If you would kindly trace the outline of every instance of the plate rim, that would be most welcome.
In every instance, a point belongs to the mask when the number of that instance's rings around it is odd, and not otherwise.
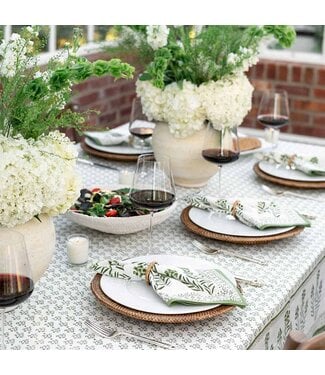
[[[271,235],[263,237],[248,237],[228,235],[218,233],[209,231],[197,225],[191,221],[188,214],[191,207],[192,206],[188,206],[184,208],[181,214],[181,220],[185,227],[190,231],[201,236],[211,239],[219,240],[225,242],[247,245],[264,244],[273,241],[292,237],[301,233],[304,229],[304,227],[295,227],[289,231],[275,235]]]
[[[164,254],[151,254],[147,255],[141,255],[130,258],[124,259],[130,262],[137,259],[147,257],[173,257],[180,258],[180,261],[185,258],[189,258],[201,263],[209,265],[219,267],[214,262],[203,259],[196,257],[184,255]],[[137,307],[124,304],[123,301],[116,300],[116,297],[107,295],[103,289],[101,282],[103,280],[101,277],[100,286],[102,291],[108,298],[122,306],[135,310],[148,313],[160,315],[166,315],[166,314],[165,312],[157,312],[138,309]],[[194,311],[182,312],[171,314],[167,314],[167,315],[184,315],[191,314],[197,312],[201,312],[210,310],[217,307],[221,306],[221,304],[212,304],[210,305],[202,305],[200,306],[196,305],[191,307],[201,310]],[[229,277],[232,282],[236,283],[234,274],[227,269],[221,266],[220,265],[221,271],[225,273],[227,277]],[[121,280],[121,282],[125,282],[125,280]],[[205,268],[207,266],[201,265]],[[189,307],[188,305],[184,307]]]
[[[218,232],[210,231],[209,229],[199,225],[199,224],[191,219],[190,213],[192,209],[198,209],[199,211],[199,208],[195,207],[191,207],[189,211],[189,219],[195,224],[203,229],[207,230],[214,233],[222,234],[230,236],[239,237],[251,238],[254,237],[267,237],[264,235],[259,236],[243,235],[238,235],[227,233]],[[277,235],[278,234],[285,233],[295,228],[295,226],[291,226],[289,227],[282,227],[283,231],[279,233],[269,234],[267,236]],[[243,223],[242,225],[244,225]]]
[[[254,164],[253,169],[256,175],[265,180],[268,181],[272,182],[279,185],[296,188],[313,189],[321,189],[325,188],[325,182],[319,181],[300,181],[284,179],[284,178],[275,177],[264,172],[260,169],[259,165],[259,161]]]
[[[325,175],[322,180],[311,180],[301,179],[299,180],[294,178],[286,177],[282,177],[269,173],[262,168],[261,169],[260,163],[265,162],[266,165],[268,163],[262,160],[258,162],[259,169],[264,173],[269,175],[270,176],[281,179],[293,181],[298,182],[305,182],[303,183],[310,182],[314,182],[312,183],[319,182],[324,182],[325,184]],[[302,171],[301,173],[303,173]]]

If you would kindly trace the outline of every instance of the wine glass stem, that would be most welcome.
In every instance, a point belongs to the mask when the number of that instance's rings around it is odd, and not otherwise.
[[[5,350],[4,336],[5,318],[5,310],[4,308],[0,308],[0,312],[1,324],[0,322],[1,328],[0,333],[1,337],[0,340],[0,350]]]
[[[150,213],[150,217],[149,234],[149,254],[152,254],[152,240],[153,224],[153,219],[154,211],[151,211]]]
[[[221,192],[222,184],[221,186],[222,180],[221,181],[222,170],[222,166],[223,165],[219,164],[219,172],[218,187],[218,195],[219,199],[221,196]]]

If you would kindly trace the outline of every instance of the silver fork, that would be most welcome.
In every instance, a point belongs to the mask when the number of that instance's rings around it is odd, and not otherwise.
[[[308,196],[310,195],[295,193],[290,191],[286,191],[274,189],[269,187],[269,186],[262,184],[262,189],[269,194],[277,196],[288,195],[305,199],[307,199],[319,202],[323,202],[322,200],[315,198]]]
[[[131,337],[140,341],[161,347],[167,349],[175,349],[175,346],[172,345],[168,343],[141,336],[130,332],[118,330],[110,330],[106,328],[103,327],[97,323],[94,322],[87,319],[85,322],[86,325],[99,335],[105,338],[111,338],[115,337],[119,335],[123,335]]]
[[[207,254],[212,254],[221,253],[226,255],[235,257],[239,259],[255,263],[261,265],[267,265],[267,263],[258,259],[235,253],[235,252],[223,249],[212,248],[205,245],[196,240],[192,241],[192,244],[198,248],[198,249]]]

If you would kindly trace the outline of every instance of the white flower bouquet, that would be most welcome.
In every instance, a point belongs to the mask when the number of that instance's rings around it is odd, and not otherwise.
[[[116,78],[131,78],[134,68],[118,59],[90,62],[86,58],[77,56],[80,36],[79,30],[75,30],[73,45],[68,47],[59,55],[50,60],[46,70],[41,69],[36,58],[41,42],[37,27],[26,27],[21,34],[12,34],[9,40],[0,42],[0,180],[0,227],[11,227],[25,223],[35,216],[42,214],[55,215],[63,213],[70,208],[78,196],[80,186],[75,167],[77,152],[74,145],[67,137],[55,130],[62,127],[71,127],[82,128],[85,114],[63,110],[71,97],[71,86],[91,76],[111,75]]]
[[[141,99],[143,110],[149,120],[163,121],[168,123],[171,133],[178,137],[186,137],[203,128],[206,121],[210,121],[216,129],[239,126],[251,107],[251,99],[253,88],[246,77],[245,72],[258,61],[259,45],[263,38],[273,34],[283,47],[289,47],[295,38],[294,28],[287,26],[251,26],[247,27],[233,26],[198,26],[194,27],[186,26],[173,26],[169,27],[161,26],[134,26],[122,27],[120,48],[130,50],[136,49],[146,66],[144,72],[140,76],[137,82],[137,94]]]

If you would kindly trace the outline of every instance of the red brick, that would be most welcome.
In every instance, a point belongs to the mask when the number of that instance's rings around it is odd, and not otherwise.
[[[103,96],[108,97],[112,97],[120,93],[120,88],[117,86],[113,86],[115,87],[109,87],[103,91],[102,97]]]
[[[325,85],[325,69],[320,69],[318,72],[318,84],[323,85]]]
[[[84,81],[84,82],[77,84],[75,84],[72,88],[73,92],[77,92],[76,93],[84,91],[88,88],[89,88],[89,81]]]
[[[274,64],[268,64],[267,67],[267,78],[270,79],[275,79],[276,77],[276,65]]]
[[[277,79],[283,81],[287,81],[288,75],[288,67],[284,65],[279,65],[277,68]]]
[[[108,77],[99,77],[91,79],[89,83],[90,87],[93,88],[97,89],[100,88],[109,87],[114,85],[118,86],[118,83],[114,83],[112,77],[110,77],[106,76]]]
[[[315,116],[314,119],[313,123],[316,125],[324,126],[325,128],[325,115],[323,116]]]
[[[314,81],[314,73],[315,69],[308,67],[306,67],[304,71],[304,79],[303,79],[305,83],[310,84],[312,84]]]
[[[124,93],[127,92],[133,92],[131,93],[135,92],[135,83],[133,82],[126,82],[128,83],[121,84],[120,87],[120,91]]]
[[[122,110],[120,110],[120,116],[130,116],[131,112],[131,108],[133,107],[129,106],[127,107]]]
[[[292,132],[293,134],[308,135],[312,135],[314,129],[311,127],[307,127],[301,124],[302,125],[298,125],[294,124],[296,125],[292,125]]]
[[[289,95],[308,96],[309,94],[309,88],[308,88],[304,86],[282,85],[282,84],[280,85],[276,85],[275,88],[279,90],[285,90],[287,91]]]
[[[295,82],[300,82],[301,78],[301,68],[296,66],[292,67],[292,81]]]
[[[293,103],[293,108],[296,109],[308,110],[312,111],[321,112],[325,112],[325,102],[315,102],[299,100],[294,100]]]
[[[325,128],[313,128],[312,133],[311,135],[317,137],[321,138],[325,138]]]
[[[265,65],[260,63],[255,66],[255,77],[259,79],[264,78]]]
[[[317,98],[325,98],[325,89],[314,89],[314,96]]]
[[[309,114],[300,112],[291,112],[290,115],[290,120],[293,122],[297,121],[307,123],[309,122],[310,116]]]
[[[85,106],[90,104],[94,102],[98,99],[99,95],[99,93],[97,92],[94,92],[81,96],[77,99],[76,100],[81,106]]]
[[[115,113],[111,113],[105,114],[99,116],[99,122],[100,124],[104,124],[109,125],[109,123],[114,121],[116,118],[116,111]]]
[[[264,80],[251,80],[253,87],[254,85],[255,90],[260,91],[265,91],[271,88],[272,86],[272,84],[271,83]]]

